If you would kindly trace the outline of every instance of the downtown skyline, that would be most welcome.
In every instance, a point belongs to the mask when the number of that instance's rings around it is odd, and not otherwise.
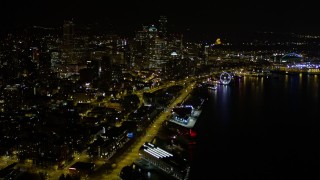
[[[273,179],[311,175],[317,176],[319,149],[315,143],[319,138],[319,87],[320,63],[319,52],[320,38],[314,9],[307,5],[290,4],[286,6],[269,2],[256,4],[241,2],[173,2],[129,1],[99,2],[51,1],[41,2],[37,0],[20,2],[4,0],[0,6],[0,124],[3,128],[0,132],[0,178],[12,179],[75,180],[84,177],[91,179],[114,179],[133,180],[151,176],[150,168],[169,179],[187,180],[202,179]],[[205,167],[203,161],[211,165]]]

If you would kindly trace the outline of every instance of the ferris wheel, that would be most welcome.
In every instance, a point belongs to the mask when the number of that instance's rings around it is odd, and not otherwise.
[[[230,73],[226,72],[222,72],[220,75],[220,82],[223,84],[229,84],[231,81],[232,77]]]

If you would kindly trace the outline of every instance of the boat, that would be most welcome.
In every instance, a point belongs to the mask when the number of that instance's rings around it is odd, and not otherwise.
[[[208,86],[208,89],[212,90],[216,90],[217,89],[217,85],[211,85],[213,86]]]

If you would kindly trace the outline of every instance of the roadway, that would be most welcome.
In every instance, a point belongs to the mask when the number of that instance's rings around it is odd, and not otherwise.
[[[120,179],[119,174],[121,170],[124,166],[132,164],[139,156],[138,151],[142,144],[146,142],[151,142],[158,132],[162,123],[167,120],[170,115],[170,111],[167,110],[159,115],[152,125],[149,126],[146,131],[147,132],[145,136],[139,138],[126,152],[119,156],[119,157],[113,166],[115,168],[110,172],[106,173],[106,172],[98,177],[95,174],[93,179]],[[59,179],[60,175],[69,173],[69,167],[73,165],[76,161],[87,162],[95,162],[98,169],[107,163],[102,159],[91,160],[85,151],[78,154],[74,154],[74,160],[68,164],[62,169],[54,168],[51,169],[35,167],[32,163],[18,163],[17,166],[22,167],[28,169],[33,172],[37,173],[42,172],[47,174],[47,180],[55,180]],[[143,98],[142,96],[143,92],[153,92],[160,89],[169,87],[175,85],[186,83],[186,81],[180,81],[176,82],[172,82],[153,88],[149,90],[145,90],[137,91],[136,93],[141,101],[143,103]],[[190,85],[185,89],[181,91],[182,93],[179,97],[172,102],[167,109],[171,109],[179,103],[183,102],[190,92],[192,91],[193,85]],[[7,156],[0,156],[0,169],[5,167],[10,164],[14,162],[18,162],[16,158],[11,157]],[[109,103],[110,99],[104,99],[104,102],[98,102],[104,105]],[[98,104],[94,99],[90,104]],[[85,117],[90,110],[84,114]]]
[[[119,175],[123,167],[130,165],[136,160],[140,157],[138,152],[140,147],[146,142],[151,142],[158,133],[160,128],[164,121],[168,120],[168,118],[171,114],[171,112],[169,111],[163,111],[158,117],[146,130],[146,134],[143,136],[139,137],[135,143],[124,153],[118,157],[115,163],[114,161],[113,168],[113,169],[108,171],[101,175],[96,175],[91,177],[91,179],[98,179],[115,180],[119,180],[120,176]],[[179,103],[182,103],[192,90],[195,84],[196,83],[192,83],[182,90],[180,96],[173,101],[169,106],[168,108],[170,109],[174,107]]]
[[[85,151],[81,153],[75,153],[74,156],[74,160],[65,167],[62,169],[45,169],[41,170],[41,168],[37,168],[39,173],[39,171],[45,172],[44,171],[48,173],[48,180],[57,180],[60,176],[61,174],[65,174],[65,175],[69,173],[69,167],[73,165],[74,163],[79,161],[84,162],[94,162],[96,165],[97,169],[100,169],[106,162],[101,158],[99,159],[91,160]],[[149,90],[145,90],[137,91],[136,93],[139,98],[141,102],[139,108],[142,104],[143,102],[143,92],[150,92],[150,93],[163,88],[172,86],[179,83],[175,83],[171,82],[171,83],[163,85],[153,88]],[[117,167],[121,167],[121,168],[118,173],[118,174],[125,165],[122,164],[126,162],[127,161],[132,162],[136,159],[138,154],[138,150],[135,151],[127,152],[123,155],[122,156],[121,154],[119,159],[125,159],[124,155],[128,157],[128,153],[132,153],[131,155],[129,154],[129,160],[127,157],[126,160],[119,164],[117,162]],[[110,103],[110,98],[106,99],[105,98],[103,102],[97,102],[94,100],[90,103],[93,104],[102,104],[106,106]],[[146,141],[142,142],[139,141],[134,144],[133,147],[139,147]],[[148,138],[149,141],[153,140],[150,138],[155,136],[157,131],[153,130],[151,130],[152,134],[153,135]],[[91,177],[94,179],[99,179],[104,178],[103,176],[99,178],[97,178],[95,174]],[[155,127],[159,127],[160,124],[153,123],[154,128]],[[144,140],[141,137],[140,141]],[[90,109],[86,114],[91,111]],[[165,120],[163,118],[162,122]],[[117,175],[118,179],[120,177]]]

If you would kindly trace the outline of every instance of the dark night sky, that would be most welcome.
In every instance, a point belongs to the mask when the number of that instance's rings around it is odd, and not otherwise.
[[[41,0],[35,0],[31,1],[27,0],[22,1],[12,0],[3,0],[0,2],[1,28],[20,25],[31,25],[62,26],[63,20],[73,18],[76,23],[104,22],[108,21],[112,22],[115,26],[124,29],[136,28],[142,24],[150,24],[156,21],[159,15],[167,15],[170,24],[175,27],[182,29],[189,28],[197,32],[245,31],[252,30],[277,30],[292,32],[320,32],[319,13],[318,7],[315,3],[311,4],[305,1],[302,3],[283,3],[280,1],[256,1],[256,3],[243,1],[213,1],[196,0],[186,1],[162,0],[156,1],[148,0],[114,1],[106,0],[102,1],[94,0],[77,1],[71,0]]]

